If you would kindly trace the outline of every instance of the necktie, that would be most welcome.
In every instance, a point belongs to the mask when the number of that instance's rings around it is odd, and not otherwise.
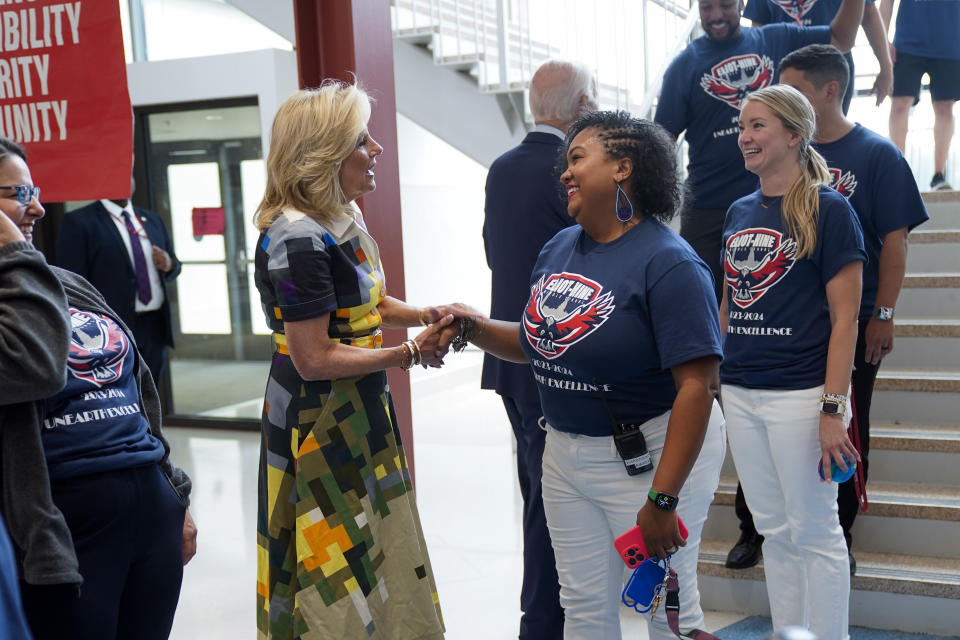
[[[137,289],[137,298],[144,304],[148,304],[152,297],[150,282],[145,257],[140,239],[130,219],[128,212],[124,210],[122,213],[123,219],[129,235],[133,258]]]

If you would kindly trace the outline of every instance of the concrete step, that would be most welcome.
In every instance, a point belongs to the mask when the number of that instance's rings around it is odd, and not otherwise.
[[[960,319],[936,318],[923,319],[919,318],[901,318],[897,316],[895,332],[896,337],[947,337],[960,338]]]
[[[957,538],[958,525],[955,521],[939,520],[920,520],[913,518],[882,516],[874,514],[872,502],[867,511],[858,514],[851,531],[854,555],[859,559],[860,552],[903,554],[909,555],[920,550],[927,555],[956,560],[960,560],[960,545]]]
[[[867,491],[870,515],[956,522],[960,522],[960,488],[935,486],[920,484],[878,482],[868,481]],[[736,476],[721,476],[712,506],[733,506],[737,481]]]
[[[930,219],[919,228],[925,231],[938,230],[960,229],[960,191],[950,192],[927,192],[922,194]]]
[[[952,272],[930,272],[932,273],[914,274],[909,273],[904,277],[903,288],[933,288],[937,289],[946,288],[960,288],[960,273]]]
[[[422,27],[398,29],[394,31],[395,38],[414,44],[422,45],[426,45],[431,43],[435,35],[439,33],[438,27],[434,26]]]
[[[953,337],[921,337],[908,336],[895,338],[893,350],[884,357],[882,363],[882,369],[896,370],[921,368],[931,371],[944,371],[955,370],[960,363],[960,339]]]
[[[955,454],[960,453],[960,426],[946,425],[894,424],[871,422],[871,451],[887,450],[893,451],[932,452],[950,453]]]
[[[907,258],[907,273],[948,272],[956,270],[960,262],[960,229],[940,230],[925,230],[921,227],[910,234],[910,245]]]
[[[881,368],[875,384],[871,412],[871,418],[873,422],[943,425],[948,425],[958,422],[958,410],[960,406],[960,371],[898,370]]]
[[[935,371],[915,369],[904,369],[880,368],[874,387],[875,391],[904,391],[923,392],[960,393],[960,371],[954,370]],[[948,424],[954,422],[953,420],[943,421]],[[960,397],[954,399],[960,402]],[[956,407],[960,410],[960,404]]]
[[[475,53],[461,55],[453,55],[445,56],[436,62],[436,65],[457,71],[469,71],[484,60],[483,54]]]
[[[871,447],[869,455],[869,478],[871,482],[876,481],[900,483],[909,483],[960,488],[960,455],[954,452],[925,450],[921,451],[879,449],[874,446],[874,437],[871,433]]]
[[[940,287],[918,286],[932,281],[919,279],[931,277],[910,275],[904,278],[904,285],[897,303],[896,308],[899,314],[906,315],[919,320],[947,319],[960,320],[960,288],[954,285],[949,285],[950,280],[938,280],[944,285]]]
[[[958,420],[958,408],[960,408],[960,398],[956,394],[931,391],[878,390],[874,392],[871,410],[871,419],[875,422],[929,424],[929,425],[948,424]]]
[[[912,555],[857,552],[858,571],[851,581],[850,623],[865,627],[955,636],[960,622],[960,609],[956,601],[960,596],[960,560]],[[735,542],[731,539],[703,539],[698,569],[702,606],[706,609],[737,611],[753,614],[770,615],[762,565],[745,570],[728,570],[724,565],[726,554]]]

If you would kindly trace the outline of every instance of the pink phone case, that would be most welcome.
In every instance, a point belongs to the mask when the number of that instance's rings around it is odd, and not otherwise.
[[[648,557],[640,526],[636,526],[615,539],[615,547],[628,567],[633,569]],[[678,523],[681,536],[685,541],[688,536],[688,531],[680,518],[678,516]]]

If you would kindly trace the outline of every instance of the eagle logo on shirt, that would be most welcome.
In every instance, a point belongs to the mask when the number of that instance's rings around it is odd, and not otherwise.
[[[798,25],[803,26],[803,19],[812,8],[816,4],[817,0],[772,0],[780,9],[794,20]]]
[[[129,343],[125,334],[115,322],[108,318],[70,308],[72,331],[67,367],[69,373],[75,378],[89,382],[100,387],[120,379],[124,360],[129,348]]]
[[[569,347],[587,337],[604,323],[615,308],[613,292],[603,292],[603,287],[596,282],[581,275],[564,272],[542,277],[531,289],[531,294],[524,312],[522,324],[527,340],[535,350],[547,359],[554,359],[562,355]]]
[[[855,175],[850,171],[845,172],[841,169],[829,168],[829,172],[831,177],[831,181],[830,186],[843,196],[848,200],[854,195],[858,182]]]
[[[770,57],[753,54],[745,54],[728,58],[714,65],[708,73],[704,73],[700,82],[701,86],[708,95],[724,102],[740,111],[743,100],[751,93],[772,84],[774,72],[774,66]]]
[[[793,239],[784,239],[782,234],[775,230],[764,228],[749,228],[731,235],[727,242],[724,254],[725,278],[733,293],[732,299],[734,304],[743,309],[748,308],[779,282],[789,271],[795,263],[797,246]]]

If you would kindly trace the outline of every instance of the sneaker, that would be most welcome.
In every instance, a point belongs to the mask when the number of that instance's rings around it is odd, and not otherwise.
[[[930,186],[931,190],[937,191],[952,190],[952,186],[948,183],[947,183],[944,175],[941,171],[934,174],[934,175],[931,181]]]

